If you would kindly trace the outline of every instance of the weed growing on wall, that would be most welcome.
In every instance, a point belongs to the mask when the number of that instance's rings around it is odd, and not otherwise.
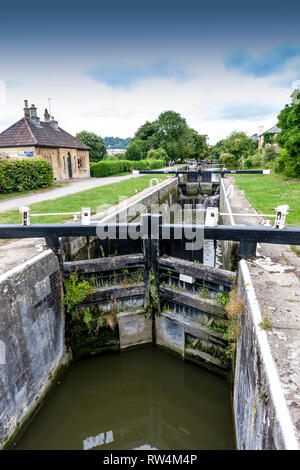
[[[224,338],[230,343],[226,349],[226,354],[232,358],[233,361],[236,346],[236,342],[239,336],[241,330],[240,319],[244,309],[244,304],[236,289],[234,289],[230,292],[226,307],[226,311],[229,321],[229,325],[225,334],[224,333]]]
[[[270,330],[272,330],[273,326],[269,317],[269,311],[267,306],[266,305],[263,309],[262,314],[262,320],[259,325],[261,328],[267,331]]]
[[[65,308],[66,312],[71,313],[73,309],[73,307],[79,304],[89,295],[93,292],[94,288],[89,281],[83,279],[79,279],[78,274],[73,272],[69,277],[69,278],[65,280],[65,293],[63,299],[63,305]]]

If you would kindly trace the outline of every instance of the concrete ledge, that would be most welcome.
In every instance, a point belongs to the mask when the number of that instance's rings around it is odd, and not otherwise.
[[[205,352],[195,349],[187,348],[185,351],[186,354],[191,356],[202,361],[203,361],[209,365],[212,364],[225,370],[229,369],[222,363],[220,359],[216,358],[209,354]]]
[[[117,315],[119,328],[120,346],[121,350],[124,349],[149,343],[152,343],[152,322],[151,318],[147,318],[146,316],[142,314],[142,310],[130,312],[132,311],[121,312]]]

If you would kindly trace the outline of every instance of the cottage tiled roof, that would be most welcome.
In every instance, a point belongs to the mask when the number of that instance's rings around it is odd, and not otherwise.
[[[276,125],[266,131],[264,131],[258,135],[260,136],[266,133],[277,134],[279,134],[281,131],[281,129]]]
[[[22,118],[0,134],[0,148],[11,147],[36,146],[55,148],[70,148],[82,150],[89,150],[90,148],[82,142],[78,140],[68,133],[59,127],[56,127],[51,123],[44,122],[36,123],[28,119]]]
[[[274,126],[265,132],[269,133],[274,134],[279,134],[281,131],[281,129],[276,125]]]

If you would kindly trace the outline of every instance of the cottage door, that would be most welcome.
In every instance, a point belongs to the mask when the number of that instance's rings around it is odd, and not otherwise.
[[[72,168],[71,157],[69,153],[67,159],[68,169],[68,173],[69,179],[72,179]]]

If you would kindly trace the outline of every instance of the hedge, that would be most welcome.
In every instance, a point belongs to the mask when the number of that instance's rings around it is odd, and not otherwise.
[[[7,193],[35,189],[49,186],[53,180],[53,170],[51,164],[41,159],[23,160],[16,160],[4,159],[0,161],[0,193]]]
[[[153,169],[157,169],[161,168],[165,166],[165,161],[161,160],[149,159],[150,160],[128,161],[130,160],[109,161],[105,160],[95,163],[90,163],[91,176],[98,177],[103,177],[111,175],[115,175],[119,173],[128,172],[132,169],[139,170],[146,170],[148,166],[148,168]]]

